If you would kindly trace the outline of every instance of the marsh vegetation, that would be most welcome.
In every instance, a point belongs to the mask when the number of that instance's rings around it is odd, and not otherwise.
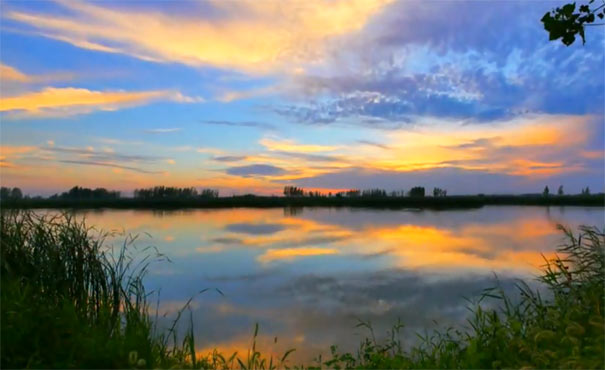
[[[164,263],[165,257],[152,248],[138,249],[132,246],[135,237],[124,235],[124,243],[116,249],[103,243],[108,235],[95,230],[67,214],[43,216],[27,211],[4,211],[1,216],[2,276],[2,368],[42,367],[49,368],[269,368],[297,367],[310,368],[507,368],[511,367],[558,368],[602,368],[605,358],[604,348],[605,314],[604,310],[605,234],[596,228],[583,226],[576,232],[561,227],[566,239],[556,258],[547,260],[539,280],[547,290],[545,295],[520,280],[517,285],[517,296],[511,297],[498,287],[486,288],[477,301],[469,302],[470,313],[468,327],[444,328],[421,335],[419,344],[405,346],[405,337],[416,335],[405,330],[405,323],[395,324],[386,341],[377,340],[371,324],[361,321],[358,326],[367,330],[367,339],[363,340],[356,352],[341,352],[336,344],[330,350],[331,355],[317,358],[315,362],[299,364],[287,361],[292,351],[286,351],[280,356],[263,355],[256,347],[258,325],[251,334],[251,347],[247,353],[200,353],[197,347],[188,300],[178,312],[173,325],[167,330],[157,330],[157,306],[149,302],[152,292],[146,291],[143,282],[150,263]],[[177,321],[189,320],[189,330],[177,334]]]
[[[603,207],[605,203],[605,193],[591,194],[588,187],[582,189],[580,194],[564,194],[561,186],[557,195],[550,194],[546,189],[542,193],[513,195],[484,194],[470,195],[448,195],[447,190],[436,187],[432,189],[432,196],[426,196],[425,187],[417,186],[407,191],[403,190],[387,192],[383,189],[352,189],[333,193],[329,192],[309,191],[299,187],[289,186],[284,187],[283,196],[270,196],[250,194],[227,196],[219,196],[218,190],[210,189],[183,188],[159,186],[143,189],[135,189],[133,197],[123,197],[120,192],[102,188],[90,189],[76,186],[68,191],[45,198],[24,196],[19,188],[2,188],[0,199],[4,208],[144,208],[148,209],[159,208],[223,208],[244,207],[267,208],[298,207],[358,207],[381,208],[420,208],[437,209],[460,208],[474,208],[490,205],[518,205],[561,206],[566,205]]]

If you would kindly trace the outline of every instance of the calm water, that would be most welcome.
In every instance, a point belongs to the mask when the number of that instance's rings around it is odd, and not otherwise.
[[[371,321],[380,334],[399,318],[407,325],[404,334],[413,341],[413,332],[438,325],[463,324],[467,314],[463,297],[474,297],[484,288],[494,285],[494,271],[505,286],[510,286],[513,278],[532,279],[542,262],[541,252],[548,256],[563,239],[554,226],[558,223],[573,226],[584,224],[604,226],[603,208],[485,207],[477,210],[436,211],[345,209],[248,209],[161,211],[116,210],[81,212],[90,224],[106,230],[122,230],[141,235],[136,244],[140,247],[154,245],[173,262],[154,264],[146,280],[148,289],[161,289],[160,314],[166,313],[163,324],[192,296],[203,288],[219,288],[225,296],[210,291],[196,297],[192,304],[197,346],[202,350],[215,347],[228,351],[245,351],[249,347],[255,322],[260,323],[260,342],[262,351],[281,353],[285,348],[297,347],[296,360],[310,360],[320,353],[327,355],[330,343],[351,349],[360,341],[361,329],[354,328],[358,318]]]

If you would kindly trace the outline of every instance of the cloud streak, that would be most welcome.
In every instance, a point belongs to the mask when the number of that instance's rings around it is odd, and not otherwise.
[[[251,176],[263,176],[280,175],[285,173],[286,171],[282,168],[271,165],[261,164],[252,164],[254,165],[241,166],[228,168],[226,171],[227,174],[246,177]]]
[[[74,78],[75,74],[73,73],[58,73],[39,75],[41,74],[28,74],[14,67],[0,63],[0,80],[4,85],[23,84],[44,83],[52,81],[63,80],[70,80]]]
[[[179,63],[192,66],[213,66],[221,68],[231,68],[246,72],[263,73],[289,70],[293,64],[320,59],[326,40],[360,30],[372,16],[380,12],[389,1],[340,0],[325,2],[290,2],[278,3],[247,0],[231,3],[214,0],[185,14],[174,14],[170,17],[159,13],[138,8],[114,7],[77,1],[59,2],[69,13],[61,15],[52,15],[23,10],[6,10],[3,16],[45,37],[69,43],[78,47],[103,52],[124,54],[148,61]]]
[[[182,128],[158,128],[154,129],[148,129],[144,131],[147,133],[154,134],[158,134],[171,133],[178,132],[182,130]]]
[[[11,112],[22,113],[26,116],[67,116],[88,113],[95,111],[113,111],[124,108],[147,104],[154,101],[164,100],[185,103],[195,101],[194,98],[187,97],[175,91],[163,90],[130,92],[120,91],[98,91],[81,88],[67,87],[61,88],[48,87],[36,92],[29,92],[14,96],[3,96],[0,100],[0,112]]]
[[[203,124],[214,125],[226,126],[237,127],[243,127],[256,128],[270,130],[274,130],[277,128],[273,125],[268,123],[253,121],[238,121],[216,120],[207,120],[202,122]]]
[[[59,160],[58,162],[70,164],[74,164],[92,166],[97,166],[108,167],[126,170],[147,174],[159,174],[163,171],[155,171],[147,170],[136,167],[126,166],[113,163],[105,162],[90,161],[78,160]]]

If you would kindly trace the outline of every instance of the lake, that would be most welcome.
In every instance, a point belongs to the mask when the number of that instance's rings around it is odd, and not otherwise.
[[[495,206],[469,210],[391,210],[331,208],[185,210],[181,211],[117,210],[77,211],[78,216],[86,217],[87,224],[105,230],[123,230],[138,235],[136,247],[154,246],[173,261],[153,263],[145,280],[148,290],[160,291],[159,322],[165,326],[190,297],[195,296],[191,305],[198,349],[205,351],[216,347],[227,352],[238,351],[245,354],[251,343],[255,322],[260,326],[258,341],[263,352],[283,353],[288,348],[297,348],[292,360],[311,360],[319,354],[328,355],[331,343],[351,351],[367,333],[356,325],[359,319],[373,323],[377,335],[383,335],[399,317],[405,325],[403,339],[409,343],[416,340],[415,332],[450,325],[463,325],[468,314],[466,297],[475,299],[482,290],[496,283],[496,275],[506,290],[511,290],[515,278],[534,279],[543,263],[542,254],[550,256],[563,239],[556,227],[558,223],[574,227],[580,224],[604,226],[603,208]],[[119,245],[124,236],[115,236],[107,241]],[[185,330],[190,321],[187,313],[180,329]],[[224,295],[213,290],[197,295],[204,288],[218,288]]]

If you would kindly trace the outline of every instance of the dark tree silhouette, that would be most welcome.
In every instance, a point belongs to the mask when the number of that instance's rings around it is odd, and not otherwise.
[[[362,197],[385,197],[387,196],[387,192],[385,190],[381,189],[366,189],[368,190],[363,190],[361,194]]]
[[[353,189],[346,191],[345,194],[348,197],[359,197],[361,195],[361,191],[358,189]]]
[[[568,46],[574,43],[578,34],[581,38],[584,45],[585,42],[585,27],[589,26],[604,25],[604,23],[594,23],[597,17],[602,20],[605,16],[605,0],[601,0],[600,4],[594,4],[596,0],[589,0],[588,3],[576,7],[576,2],[569,3],[545,13],[541,20],[544,25],[545,30],[549,33],[549,38],[551,41],[560,39],[564,45]]]
[[[563,185],[560,185],[558,189],[557,194],[560,196],[564,195]]]
[[[120,191],[109,191],[104,188],[99,188],[93,189],[75,186],[67,192],[63,192],[59,197],[63,199],[116,199],[120,198]]]
[[[21,189],[17,187],[11,188],[13,189],[6,187],[1,187],[0,192],[0,199],[3,200],[19,200],[23,198],[23,195]]]
[[[219,192],[218,190],[210,189],[203,189],[199,195],[202,198],[218,198],[219,194]]]
[[[433,190],[433,196],[436,197],[443,197],[447,196],[447,190],[436,187]]]
[[[206,198],[218,198],[218,191],[211,189],[204,189],[200,194],[194,187],[186,188],[169,187],[161,186],[155,186],[157,187],[142,189],[135,189],[134,194],[134,198],[141,199],[183,199]]]
[[[408,193],[409,196],[412,197],[424,197],[425,195],[425,189],[426,188],[417,186],[418,187],[413,187]]]
[[[295,186],[285,186],[283,192],[284,196],[288,197],[303,196],[304,194],[304,190],[303,188],[299,188]]]
[[[547,187],[546,185],[543,191],[543,196],[548,197],[550,192],[548,185]]]

